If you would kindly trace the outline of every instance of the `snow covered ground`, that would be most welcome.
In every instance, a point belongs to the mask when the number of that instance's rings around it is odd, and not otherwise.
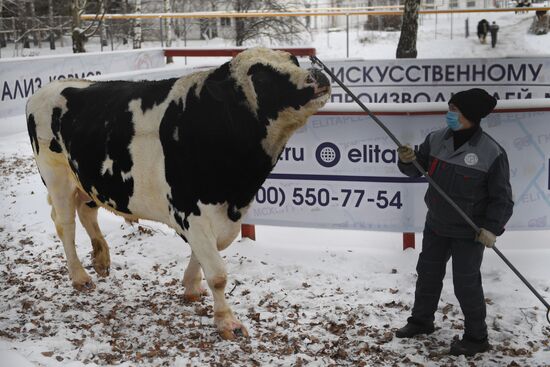
[[[21,133],[0,138],[0,298],[0,366],[123,365],[286,365],[466,365],[470,363],[489,366],[513,365],[544,366],[550,362],[550,330],[539,302],[492,251],[487,251],[482,269],[488,310],[489,337],[494,346],[492,351],[471,360],[446,356],[450,341],[461,334],[462,318],[457,301],[453,294],[451,275],[447,276],[436,320],[437,328],[433,335],[402,341],[393,337],[394,330],[404,324],[413,300],[417,250],[401,251],[401,234],[257,227],[258,241],[236,241],[224,254],[230,275],[227,296],[236,313],[250,331],[251,339],[232,342],[221,341],[213,325],[211,295],[198,304],[183,304],[181,279],[190,253],[189,247],[167,227],[149,221],[130,227],[120,218],[100,210],[100,224],[110,246],[112,259],[111,273],[108,278],[98,278],[91,266],[89,238],[78,225],[77,251],[97,287],[91,294],[79,293],[72,289],[65,266],[63,249],[50,219],[45,190],[32,159],[27,134]],[[498,243],[500,248],[546,298],[550,299],[548,232],[504,233]]]
[[[251,337],[233,342],[221,341],[214,327],[211,295],[198,304],[183,304],[181,279],[190,254],[189,247],[167,227],[148,221],[130,227],[122,219],[100,210],[100,224],[111,249],[112,266],[109,278],[98,278],[91,266],[89,238],[78,224],[77,249],[84,265],[96,283],[96,289],[87,295],[72,290],[65,264],[63,249],[50,218],[45,189],[33,163],[28,136],[9,126],[25,121],[18,117],[0,120],[0,366],[164,365],[169,366],[228,365],[397,366],[481,365],[486,366],[550,366],[550,331],[542,305],[491,250],[486,251],[482,272],[486,297],[491,351],[474,358],[447,356],[450,341],[462,333],[462,315],[452,289],[451,270],[449,266],[436,319],[437,329],[431,336],[402,340],[393,337],[394,330],[405,323],[413,301],[416,263],[422,235],[417,235],[418,250],[401,251],[401,234],[387,233],[257,227],[257,241],[237,241],[223,253],[229,273],[227,297],[235,312],[249,330]],[[550,35],[534,36],[525,34],[532,14],[502,14],[493,17],[501,27],[497,49],[479,43],[472,31],[480,16],[470,15],[470,37],[465,39],[458,29],[465,19],[455,15],[455,34],[450,41],[450,22],[440,15],[435,39],[435,19],[425,17],[419,35],[419,58],[461,57],[550,56]],[[546,299],[550,301],[550,232],[506,232],[498,241],[499,248],[533,284]],[[393,58],[399,33],[352,31],[351,56],[366,58]],[[345,32],[320,35],[310,44],[318,48],[320,58],[345,57]],[[215,47],[223,43],[213,39],[205,47]],[[356,39],[369,38],[369,43],[359,44]]]

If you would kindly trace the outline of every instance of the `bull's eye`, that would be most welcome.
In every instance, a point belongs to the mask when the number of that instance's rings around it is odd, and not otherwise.
[[[265,84],[269,82],[269,81],[266,75],[258,74],[260,75],[254,75],[253,78],[254,82],[261,84]]]
[[[254,84],[259,85],[265,85],[269,84],[273,82],[273,78],[269,70],[267,70],[258,69],[253,72],[251,77]]]

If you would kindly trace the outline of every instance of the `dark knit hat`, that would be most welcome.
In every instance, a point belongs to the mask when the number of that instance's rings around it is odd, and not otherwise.
[[[497,103],[496,99],[484,90],[479,88],[475,88],[459,92],[453,95],[448,104],[454,104],[463,115],[471,122],[475,124],[479,124],[481,119],[485,117],[493,111]]]

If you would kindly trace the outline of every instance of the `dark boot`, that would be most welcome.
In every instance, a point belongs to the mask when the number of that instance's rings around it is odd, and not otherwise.
[[[397,330],[395,334],[397,338],[410,338],[420,334],[429,334],[433,333],[434,329],[433,324],[427,325],[416,323],[409,321],[405,326]]]
[[[451,343],[450,354],[456,356],[462,355],[469,356],[473,356],[478,353],[482,353],[488,351],[491,347],[487,339],[478,340],[464,336],[462,340],[456,340]]]

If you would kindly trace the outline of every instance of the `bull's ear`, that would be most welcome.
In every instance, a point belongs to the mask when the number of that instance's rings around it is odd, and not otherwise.
[[[231,79],[226,79],[221,81],[213,80],[206,80],[205,85],[207,92],[216,100],[222,102],[230,102],[235,100],[235,94],[234,83]]]

